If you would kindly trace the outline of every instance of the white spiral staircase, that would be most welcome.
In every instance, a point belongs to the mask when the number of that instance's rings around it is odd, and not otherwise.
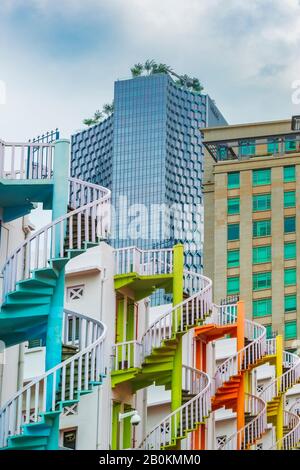
[[[283,365],[285,372],[280,376],[272,380],[264,389],[261,393],[260,396],[267,404],[271,411],[276,411],[280,397],[286,393],[288,389],[289,389],[298,383],[300,379],[300,358],[295,354],[289,352],[283,351]],[[285,433],[282,439],[278,440],[270,449],[275,450],[290,450],[296,448],[300,441],[300,419],[298,415],[290,409],[290,411],[284,410],[284,429]],[[272,350],[276,353],[276,346],[274,338],[273,340],[269,340]]]
[[[266,353],[267,346],[266,343],[266,331],[265,327],[255,322],[245,319],[245,337],[248,343],[245,347],[235,353],[222,363],[217,369],[214,377],[215,387],[215,394],[218,394],[218,390],[231,380],[237,377],[245,371],[250,369],[256,366]],[[267,414],[266,403],[260,398],[254,395],[249,394],[245,394],[245,413],[249,420],[245,425],[230,436],[218,449],[223,450],[245,449],[254,444],[257,440],[261,438],[267,426]]]
[[[69,260],[107,237],[110,229],[110,191],[103,187],[73,178],[68,178],[69,204],[68,212],[34,233],[19,246],[8,258],[2,270],[3,278],[3,299],[0,316],[1,331],[7,345],[17,344],[38,334],[45,336],[49,311],[60,271]],[[104,375],[103,352],[106,328],[102,323],[72,312],[64,312],[65,320],[63,342],[71,345],[70,357],[48,371],[23,388],[0,409],[0,447],[23,448],[34,445],[34,448],[47,448],[47,441],[51,436],[53,421],[67,403],[79,400],[81,394],[90,392],[92,386],[101,384]],[[35,143],[23,144],[6,144],[0,141],[0,170],[2,181],[9,180],[13,183],[19,180],[36,181],[47,179],[51,185],[53,174],[54,144]]]
[[[33,445],[44,449],[47,445],[47,439],[51,431],[51,418],[62,412],[64,407],[79,402],[80,396],[91,392],[93,387],[101,384],[105,376],[104,353],[106,330],[105,325],[101,322],[80,314],[64,310],[64,325],[62,342],[65,346],[73,348],[72,356],[33,380],[14,395],[0,410],[0,447],[19,448],[27,448],[27,443],[31,447],[33,442],[38,438],[38,442]],[[48,392],[51,383],[50,403]]]

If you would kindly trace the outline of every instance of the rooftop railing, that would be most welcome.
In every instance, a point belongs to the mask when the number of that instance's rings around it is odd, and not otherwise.
[[[300,153],[300,132],[295,132],[278,135],[272,135],[260,137],[253,137],[234,139],[228,139],[204,142],[205,146],[214,159],[214,160],[218,162],[230,160],[245,160],[256,157],[265,157],[269,156],[276,157],[280,157],[289,154],[296,154]]]

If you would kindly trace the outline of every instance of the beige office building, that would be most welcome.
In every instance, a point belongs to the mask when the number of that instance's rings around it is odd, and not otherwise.
[[[215,301],[227,301],[229,297],[239,295],[240,299],[245,301],[246,315],[266,325],[268,337],[276,333],[284,335],[286,349],[294,349],[298,347],[296,339],[300,337],[300,266],[297,260],[300,256],[300,131],[297,119],[272,122],[256,123],[204,129],[205,157],[204,188],[205,225],[204,254],[204,273],[213,279]]]

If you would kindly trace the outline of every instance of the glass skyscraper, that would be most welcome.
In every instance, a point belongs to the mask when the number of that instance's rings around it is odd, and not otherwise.
[[[72,136],[72,149],[71,170],[72,176],[82,178],[109,187],[112,191],[113,205],[116,210],[116,219],[112,242],[116,247],[135,245],[141,248],[153,248],[173,246],[177,242],[183,242],[185,246],[185,261],[188,269],[199,271],[202,269],[202,254],[201,237],[193,237],[199,228],[199,210],[202,206],[203,149],[200,127],[226,125],[225,119],[208,95],[192,92],[176,84],[168,74],[154,74],[115,82],[113,115],[101,123],[79,132]],[[184,229],[188,229],[189,237]]]

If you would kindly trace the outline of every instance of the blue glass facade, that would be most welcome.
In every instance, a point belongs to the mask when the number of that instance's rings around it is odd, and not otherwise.
[[[83,179],[87,181],[102,185],[111,189],[112,183],[113,140],[113,116],[111,116],[103,122],[97,125],[88,128],[71,136],[71,176]]]
[[[187,268],[198,271],[202,269],[201,252],[202,254],[201,239],[192,237],[199,225],[199,220],[196,215],[202,205],[203,151],[199,127],[225,125],[227,123],[208,95],[194,93],[177,86],[167,74],[158,74],[115,82],[114,97],[114,114],[109,119],[72,137],[72,175],[99,183],[112,189],[113,203],[117,214],[112,243],[117,247],[135,245],[144,248],[152,248],[173,246],[177,242],[184,242]],[[188,206],[192,216],[186,220],[182,215]],[[189,227],[189,241],[183,228]],[[175,210],[168,210],[175,206]]]
[[[119,211],[116,218],[115,246],[126,246],[136,244],[142,248],[147,248],[153,245],[150,216],[151,204],[160,204],[165,202],[166,189],[165,184],[166,169],[165,165],[166,145],[166,75],[159,75],[155,77],[139,77],[139,79],[119,81],[115,83],[114,120],[113,179],[112,189],[113,204]],[[131,240],[128,240],[128,228],[130,224],[134,225],[134,220],[142,222],[136,231],[131,230]],[[125,196],[127,200],[121,201],[119,196]],[[132,207],[138,203],[140,207]]]

